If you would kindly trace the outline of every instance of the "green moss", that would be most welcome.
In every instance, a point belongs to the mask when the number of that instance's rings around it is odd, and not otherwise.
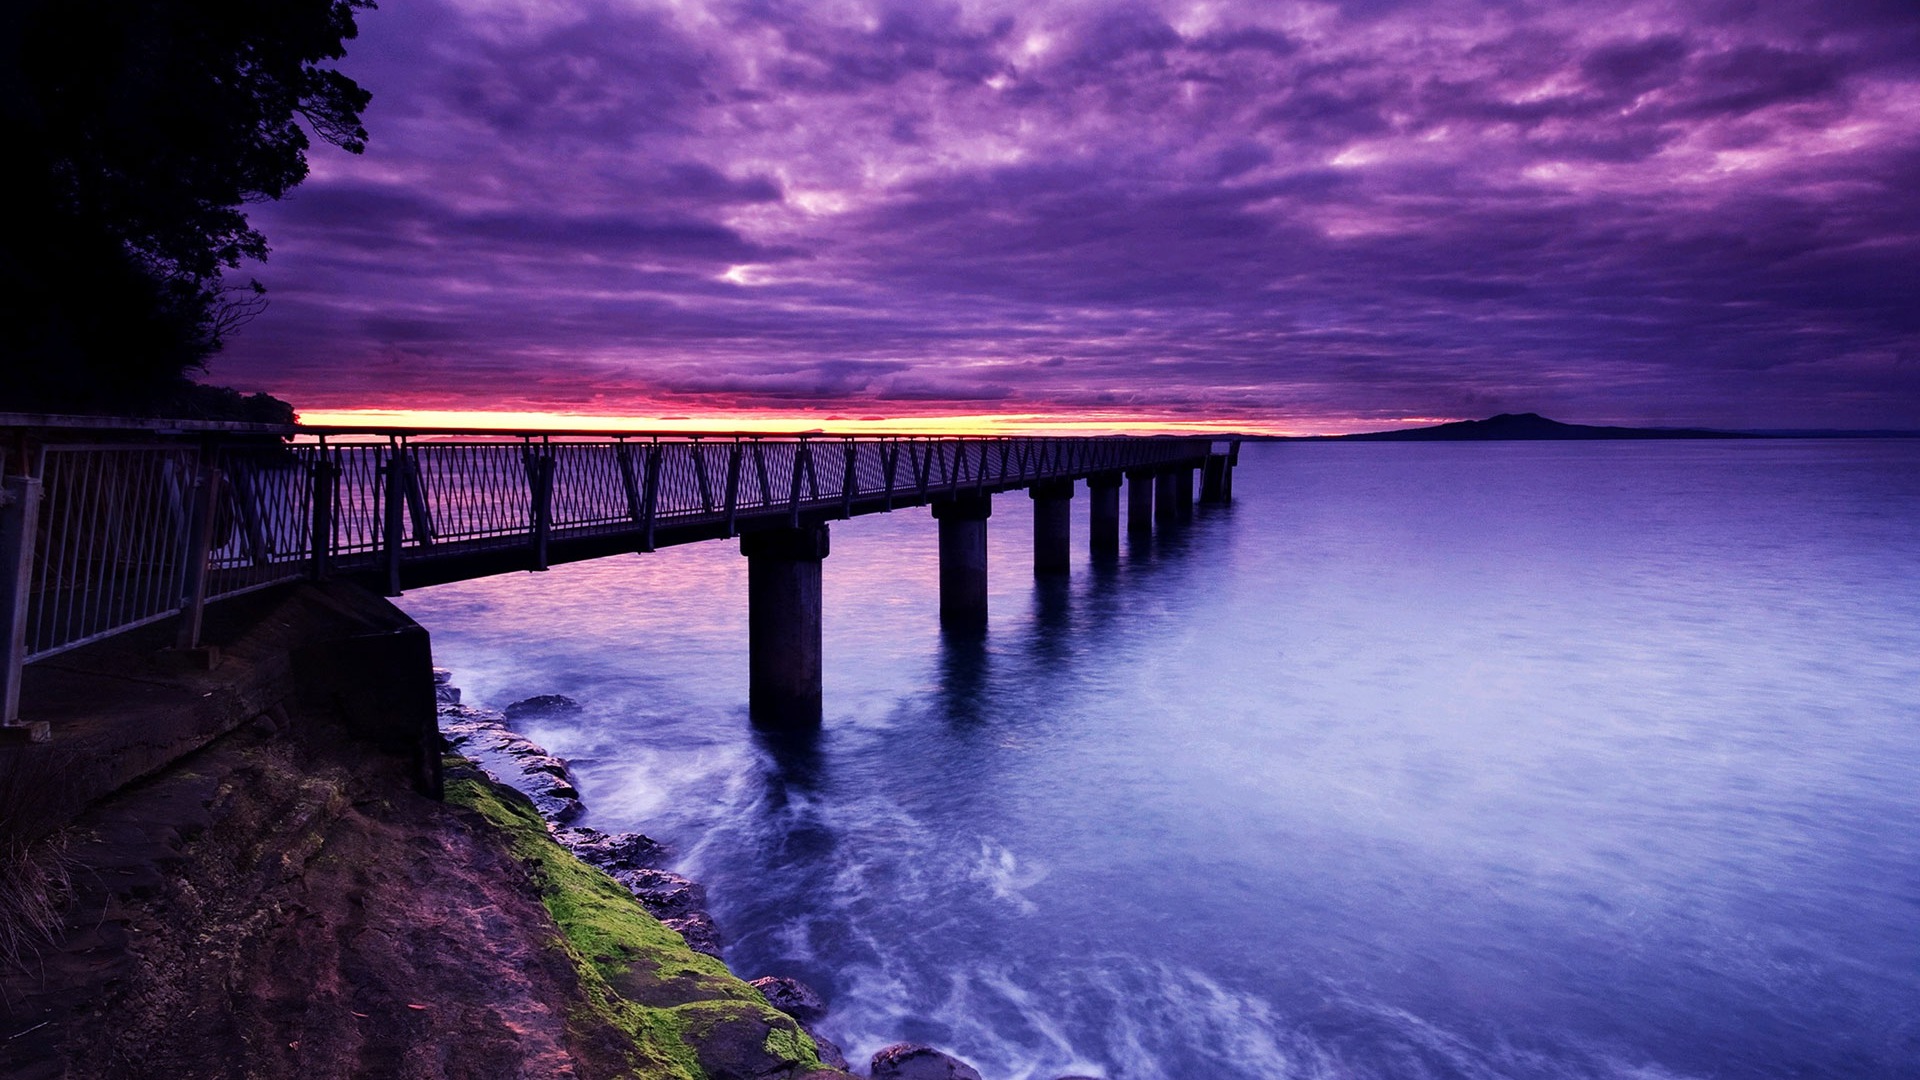
[[[769,1030],[763,1045],[764,1051],[771,1056],[803,1061],[818,1059],[818,1050],[812,1039],[803,1031],[776,1028]]]
[[[446,800],[476,812],[497,828],[512,853],[529,869],[560,935],[554,944],[568,953],[578,971],[587,1000],[570,1019],[583,1029],[610,1025],[631,1037],[630,1065],[638,1075],[665,1080],[706,1080],[701,1057],[719,1052],[716,1032],[754,1024],[768,1027],[761,1053],[803,1071],[821,1070],[815,1045],[787,1016],[772,1009],[757,990],[732,975],[720,960],[692,951],[680,936],[645,911],[622,884],[578,860],[552,840],[545,823],[532,806],[479,777],[465,760],[450,756]]]

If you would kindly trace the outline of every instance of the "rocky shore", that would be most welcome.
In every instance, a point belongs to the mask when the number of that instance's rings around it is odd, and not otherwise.
[[[31,666],[27,688],[56,734],[49,743],[0,744],[0,1075],[12,1080],[316,1080],[320,1078],[749,1080],[854,1077],[820,1029],[833,1021],[818,993],[776,972],[749,985],[719,960],[724,941],[698,884],[674,872],[673,853],[647,837],[582,828],[582,795],[567,765],[514,730],[515,724],[575,707],[560,697],[529,698],[499,712],[464,705],[446,677],[432,677],[428,634],[384,599],[348,581],[258,591],[210,610],[199,664],[172,654],[173,628],[155,624]],[[979,1072],[933,1048],[901,1043],[876,1053],[863,1071],[874,1080],[967,1080]]]
[[[497,781],[522,793],[546,822],[554,840],[580,860],[625,887],[646,911],[682,937],[689,948],[724,962],[722,933],[707,910],[704,887],[666,868],[674,856],[667,846],[638,832],[607,833],[573,824],[586,812],[581,792],[567,762],[512,728],[515,722],[562,716],[580,711],[580,704],[561,695],[542,695],[514,702],[499,711],[464,703],[448,669],[434,669],[441,728],[450,750],[476,763]],[[828,1005],[814,989],[793,978],[773,974],[751,982],[772,1007],[792,1018],[811,1039],[823,1064],[838,1070],[851,1069],[840,1048],[820,1032],[820,1023],[829,1013]],[[898,1042],[874,1053],[865,1074],[873,1080],[982,1080],[980,1073],[968,1064],[930,1046]]]
[[[347,581],[258,591],[209,610],[205,653],[189,663],[169,651],[174,629],[156,624],[33,665],[27,687],[54,734],[47,742],[0,742],[0,1075],[12,1080],[327,1080],[374,1076],[397,1080],[787,1080],[843,1078],[791,1016],[647,912],[630,889],[561,848],[532,801],[459,755],[443,754],[426,632],[385,600]]]

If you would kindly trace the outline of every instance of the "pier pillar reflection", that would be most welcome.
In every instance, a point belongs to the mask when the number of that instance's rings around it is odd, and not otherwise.
[[[1074,493],[1074,481],[1040,481],[1029,488],[1029,496],[1034,506],[1034,570],[1037,575],[1064,574],[1070,572],[1071,556],[1071,503]]]
[[[1149,470],[1136,470],[1126,472],[1127,490],[1127,530],[1130,535],[1142,537],[1151,535],[1153,528],[1155,475]]]
[[[932,512],[939,524],[939,571],[940,617],[943,627],[960,630],[984,630],[988,620],[987,543],[987,521],[991,513],[991,495],[980,493],[937,499],[932,502]]]
[[[1088,478],[1090,508],[1089,519],[1090,554],[1095,562],[1117,561],[1120,545],[1120,522],[1119,495],[1121,476],[1117,473],[1099,473]]]
[[[774,729],[818,726],[822,712],[822,563],[829,550],[829,530],[824,522],[793,528],[774,528],[741,534],[741,553],[748,558],[749,654],[749,712],[755,725]]]

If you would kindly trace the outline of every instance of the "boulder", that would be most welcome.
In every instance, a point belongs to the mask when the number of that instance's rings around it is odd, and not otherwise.
[[[662,925],[679,933],[690,949],[722,960],[722,940],[717,927],[710,915],[703,911],[694,911],[685,916],[661,919]]]
[[[618,871],[656,868],[669,859],[671,852],[662,844],[640,833],[605,833],[589,827],[570,827],[555,830],[555,839],[583,861],[611,874]]]
[[[576,819],[585,811],[566,760],[547,753],[544,748],[506,726],[501,714],[485,709],[455,703],[438,706],[442,734],[448,747],[472,758],[491,774],[528,795],[544,817],[561,825]]]
[[[528,774],[543,774],[563,780],[570,779],[570,768],[565,760],[544,752],[536,743],[524,742],[513,744],[506,749],[507,753],[516,759],[522,772]]]
[[[852,1068],[840,1047],[836,1044],[826,1039],[811,1027],[803,1024],[802,1028],[814,1042],[821,1062],[825,1065],[844,1072]]]
[[[470,739],[484,731],[503,728],[503,723],[498,714],[491,711],[457,703],[442,703],[437,708],[437,713],[440,718],[442,732],[451,746],[457,747],[460,742]]]
[[[870,1070],[872,1080],[983,1080],[979,1072],[958,1059],[922,1044],[898,1043],[881,1049],[873,1057]]]
[[[660,919],[682,918],[697,913],[704,913],[706,897],[702,886],[680,875],[652,868],[615,871],[612,876],[629,890],[651,914]]]
[[[507,705],[504,710],[505,717],[510,720],[577,714],[583,709],[578,702],[564,695],[550,694],[531,697]]]
[[[782,976],[769,976],[751,981],[773,1007],[805,1024],[814,1022],[824,1017],[828,1011],[824,1000],[812,988],[793,978]]]
[[[808,1067],[799,1061],[799,1033],[793,1021],[780,1013],[734,1001],[697,1004],[680,1008],[681,1037],[693,1050],[703,1076],[710,1080],[816,1080],[827,1080],[840,1074]]]

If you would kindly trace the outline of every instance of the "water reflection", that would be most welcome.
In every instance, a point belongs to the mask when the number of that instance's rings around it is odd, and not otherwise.
[[[819,726],[779,729],[755,725],[751,729],[754,742],[770,765],[765,776],[767,805],[777,810],[788,803],[789,792],[810,793],[820,788],[825,780],[826,760],[821,748],[826,735]]]
[[[990,682],[990,654],[986,635],[967,629],[958,631],[946,630],[941,631],[937,683],[937,700],[939,708],[950,723],[960,727],[977,725],[982,721]]]
[[[1031,631],[1031,637],[1037,646],[1053,648],[1065,647],[1071,630],[1074,604],[1073,580],[1063,573],[1036,578],[1034,585]]]

